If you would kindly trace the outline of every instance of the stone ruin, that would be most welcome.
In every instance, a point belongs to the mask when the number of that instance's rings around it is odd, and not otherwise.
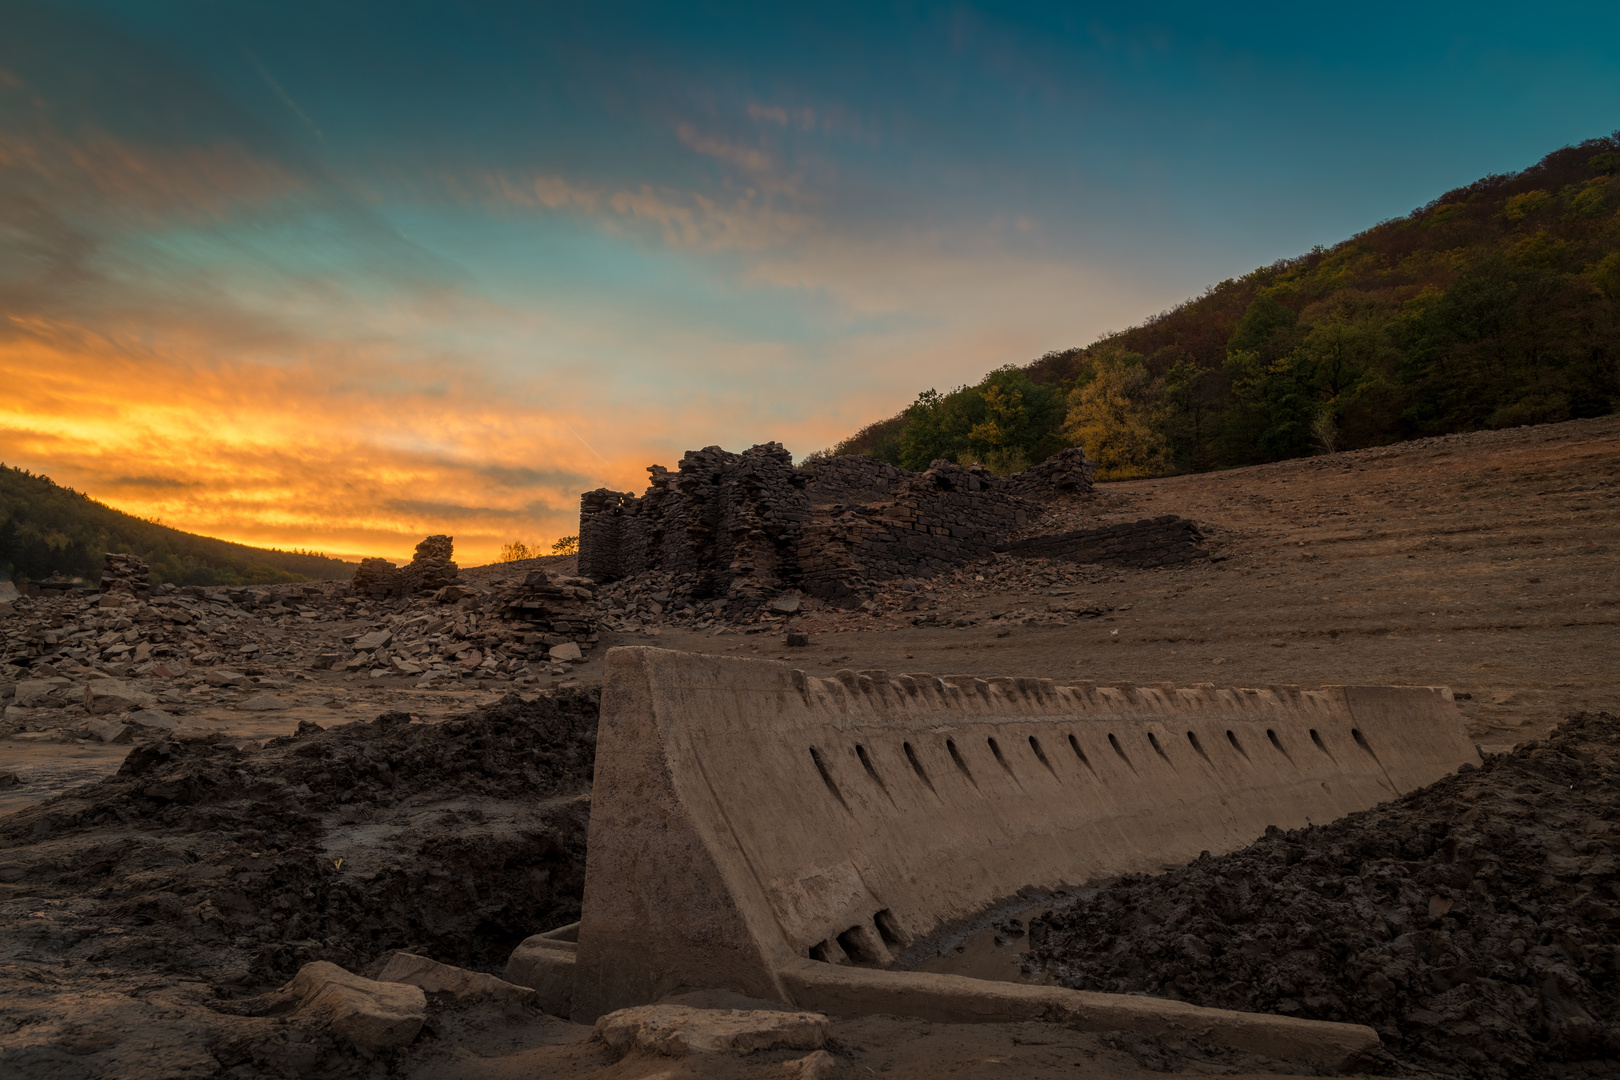
[[[598,639],[598,614],[595,599],[596,584],[589,579],[557,574],[544,568],[528,571],[521,583],[502,591],[497,598],[498,608],[503,618],[528,624],[530,631],[524,635],[526,643],[531,633],[536,639],[528,644],[542,646],[548,650],[565,649],[570,642],[582,650],[588,650]],[[581,652],[547,653],[554,659],[578,659]]]
[[[413,559],[401,568],[382,558],[367,558],[362,560],[354,575],[352,588],[355,595],[380,599],[434,592],[455,583],[458,577],[458,566],[452,561],[453,537],[438,534],[427,537],[417,545]]]
[[[641,497],[604,488],[584,493],[581,502],[579,574],[601,584],[648,571],[688,579],[695,595],[757,604],[777,593],[794,589],[835,603],[856,604],[873,583],[907,577],[930,577],[998,551],[1153,567],[1204,556],[1194,523],[1175,517],[1013,540],[1043,516],[1047,505],[1091,492],[1095,464],[1074,447],[1020,473],[999,477],[981,466],[938,461],[919,474],[863,456],[832,457],[795,469],[789,451],[773,441],[734,455],[714,446],[685,454],[676,471],[651,465],[651,485]]]
[[[106,553],[104,559],[104,564],[99,583],[99,590],[104,593],[117,591],[144,597],[150,586],[150,567],[145,560],[133,554],[125,553]]]

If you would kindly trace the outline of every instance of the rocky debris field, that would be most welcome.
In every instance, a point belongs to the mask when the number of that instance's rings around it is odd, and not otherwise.
[[[1392,1071],[1417,1070],[1448,1078],[1614,1077],[1620,1040],[1620,717],[1604,713],[1573,716],[1548,735],[1381,806],[1323,826],[1269,834],[1248,848],[1159,875],[1131,875],[1091,889],[1030,923],[1030,967],[1071,988],[1168,997],[1208,1006],[1368,1024],[1380,1032]]]
[[[5,706],[0,735],[26,741],[92,740],[119,744],[188,726],[185,718],[217,707],[269,713],[287,708],[289,692],[337,680],[408,680],[417,688],[451,688],[463,685],[539,687],[566,682],[570,668],[596,640],[591,582],[532,567],[477,584],[446,586],[429,595],[377,600],[351,595],[346,583],[334,582],[254,588],[153,587],[145,597],[121,591],[98,594],[72,592],[20,598],[0,613],[0,702]]]
[[[1125,570],[1050,560],[998,555],[932,578],[908,578],[873,584],[860,604],[846,609],[790,590],[749,609],[738,609],[727,601],[698,599],[692,581],[646,572],[599,588],[602,629],[622,634],[660,635],[666,630],[694,631],[711,635],[779,635],[785,645],[793,634],[893,631],[914,628],[985,627],[996,632],[1015,626],[1059,627],[1106,614],[1114,608],[1088,599],[1087,588],[1105,581],[1120,580]],[[976,602],[1032,590],[1042,591],[1038,598],[1023,598],[986,610]]]

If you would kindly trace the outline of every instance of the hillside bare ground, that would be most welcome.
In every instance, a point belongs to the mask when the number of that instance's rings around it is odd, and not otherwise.
[[[603,635],[612,642],[779,657],[820,676],[842,668],[1252,686],[1351,683],[1446,685],[1455,689],[1472,737],[1491,750],[1543,733],[1569,713],[1612,708],[1620,698],[1620,420],[1612,418],[1437,438],[1383,448],[1207,474],[1099,485],[1096,498],[1067,512],[1076,519],[1118,520],[1177,513],[1202,523],[1218,559],[1169,570],[1122,570],[997,559],[919,588],[927,610],[903,612],[905,590],[889,588],[875,614],[814,612],[795,620],[812,645],[788,650],[777,635],[733,639],[663,627],[658,635]],[[933,617],[935,625],[910,625],[919,613]]]

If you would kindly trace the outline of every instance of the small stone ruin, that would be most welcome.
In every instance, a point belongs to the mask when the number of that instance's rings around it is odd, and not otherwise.
[[[876,582],[930,576],[1030,542],[1026,534],[1052,504],[1090,493],[1095,465],[1074,447],[1020,473],[999,477],[981,466],[938,461],[919,474],[863,456],[832,457],[795,469],[788,450],[773,441],[734,455],[714,446],[685,454],[676,471],[651,465],[651,485],[641,497],[604,488],[584,493],[581,502],[579,574],[601,584],[649,571],[690,580],[695,593],[756,605],[781,591],[797,590],[834,603],[855,604]],[[1139,566],[1163,565],[1202,556],[1196,526],[1178,517],[1046,536],[1028,554]]]
[[[529,570],[521,584],[504,590],[497,599],[502,618],[527,624],[537,639],[529,644],[539,644],[551,649],[573,643],[583,651],[597,640],[598,620],[595,592],[596,584],[587,578],[560,575],[544,569]]]
[[[99,583],[100,592],[106,593],[115,591],[141,596],[146,594],[150,585],[150,568],[147,562],[134,554],[124,553],[107,553],[104,558],[104,564]]]
[[[355,595],[381,599],[434,592],[456,582],[459,571],[456,563],[452,561],[453,537],[439,534],[427,537],[417,545],[413,559],[401,568],[382,558],[367,558],[362,560],[354,575],[352,588]]]

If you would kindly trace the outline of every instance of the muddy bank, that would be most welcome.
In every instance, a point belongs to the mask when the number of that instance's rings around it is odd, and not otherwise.
[[[1171,997],[1202,1005],[1368,1024],[1379,1030],[1397,1071],[1402,1065],[1447,1076],[1490,1078],[1613,1076],[1620,1049],[1620,882],[1616,872],[1620,835],[1620,719],[1607,713],[1574,716],[1549,735],[1397,800],[1324,826],[1270,834],[1246,849],[1159,875],[1133,875],[1088,891],[1031,925],[1032,962],[1072,988]]]
[[[0,957],[12,962],[128,968],[192,976],[249,990],[278,982],[314,958],[356,969],[387,950],[406,947],[468,968],[497,969],[522,936],[578,918],[597,708],[594,691],[527,700],[512,695],[498,705],[442,724],[424,725],[399,712],[322,731],[312,723],[257,750],[170,741],[136,747],[115,775],[77,792],[0,820],[0,916],[9,927]]]

